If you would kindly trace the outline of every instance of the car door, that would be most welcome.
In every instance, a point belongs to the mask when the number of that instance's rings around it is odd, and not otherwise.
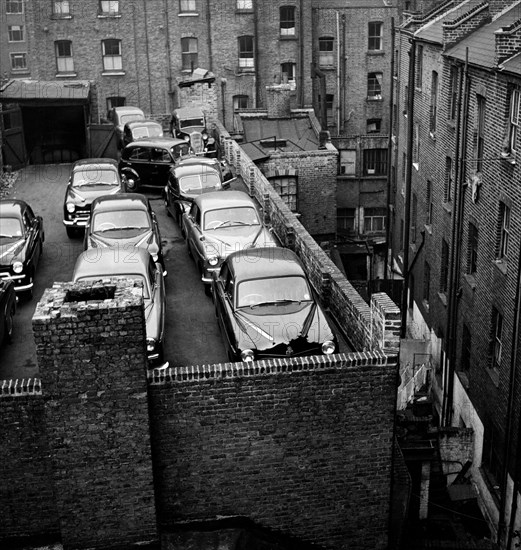
[[[159,147],[153,147],[151,151],[151,157],[150,176],[151,178],[150,185],[164,185],[168,179],[168,174],[170,169],[174,162],[167,148]]]
[[[219,323],[225,346],[231,352],[231,356],[235,354],[237,350],[237,346],[235,334],[235,324],[233,310],[234,286],[234,280],[226,264],[224,264],[216,281],[216,290],[215,294],[216,298],[216,313]]]
[[[39,234],[38,228],[39,230],[38,220],[32,211],[28,205],[24,210],[22,216],[22,221],[24,226],[25,242],[25,262],[30,273],[31,268],[35,268],[39,260],[41,245],[38,238]]]
[[[168,178],[166,189],[166,205],[169,212],[176,217],[179,222],[178,213],[179,211],[176,203],[179,198],[179,184],[178,179],[175,174],[174,169],[170,168]]]
[[[191,208],[189,214],[185,218],[185,229],[188,247],[193,256],[197,264],[202,255],[201,249],[203,244],[200,239],[201,235],[201,212],[197,204],[194,203]]]

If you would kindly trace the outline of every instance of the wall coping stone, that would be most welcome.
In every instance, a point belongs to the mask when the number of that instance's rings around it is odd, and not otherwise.
[[[0,398],[7,397],[14,397],[30,395],[42,395],[42,387],[40,378],[30,378],[26,379],[9,379],[0,381]]]

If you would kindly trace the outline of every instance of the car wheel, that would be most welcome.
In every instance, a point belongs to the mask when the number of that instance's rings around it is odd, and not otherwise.
[[[4,341],[7,343],[11,344],[13,339],[13,323],[14,309],[13,311],[12,307],[10,311],[6,313],[4,320],[5,332],[4,337]]]
[[[77,234],[75,229],[71,227],[66,227],[67,236],[70,238],[74,238],[76,235]]]
[[[204,291],[206,296],[212,297],[211,286],[210,284],[204,284]]]

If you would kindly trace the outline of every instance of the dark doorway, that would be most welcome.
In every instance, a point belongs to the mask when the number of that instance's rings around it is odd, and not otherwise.
[[[45,164],[50,163],[73,162],[84,156],[86,148],[84,106],[22,106],[22,114],[26,149],[27,149],[30,164]]]

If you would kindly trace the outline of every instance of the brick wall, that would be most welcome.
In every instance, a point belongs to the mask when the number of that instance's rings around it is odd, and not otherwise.
[[[474,435],[474,430],[471,428],[459,428],[453,427],[440,430],[438,439],[439,443],[440,458],[442,462],[443,472],[448,476],[453,475],[447,479],[448,484],[452,483],[456,474],[460,471],[466,461],[472,461],[473,457]]]
[[[56,283],[54,287],[45,291],[33,317],[33,328],[40,374],[45,385],[45,422],[47,429],[56,501],[60,519],[61,540],[66,548],[105,547],[116,544],[144,542],[156,537],[156,527],[148,412],[146,371],[145,328],[142,292],[139,283],[116,281],[94,288],[92,283]]]
[[[356,354],[314,357],[297,359],[175,368],[151,378],[150,392],[154,450],[158,476],[160,521],[165,527],[183,521],[215,519],[220,516],[246,516],[262,526],[331,548],[367,549],[374,550],[387,548],[387,543],[396,370],[396,356],[387,358],[381,354]]]

